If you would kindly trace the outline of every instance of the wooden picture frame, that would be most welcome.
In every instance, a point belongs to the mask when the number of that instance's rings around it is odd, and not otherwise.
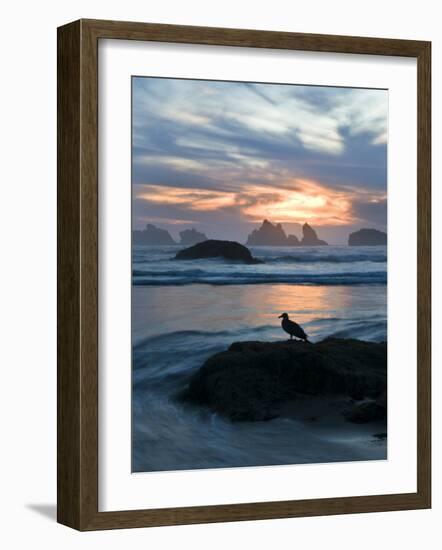
[[[431,504],[430,393],[430,236],[431,104],[431,46],[430,42],[371,38],[244,30],[93,20],[80,20],[58,28],[58,462],[58,522],[79,530],[91,530],[216,522],[429,508]],[[98,162],[98,43],[99,39],[115,39],[327,52],[412,57],[417,59],[418,75],[418,199],[418,279],[417,492],[411,493],[222,505],[106,512],[98,512]]]

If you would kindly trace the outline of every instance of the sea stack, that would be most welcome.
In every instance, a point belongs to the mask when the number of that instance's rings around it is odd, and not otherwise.
[[[302,229],[303,233],[303,237],[301,241],[301,246],[327,246],[328,242],[318,239],[316,231],[307,223],[305,223]]]
[[[257,246],[287,246],[287,236],[281,224],[273,224],[265,218],[260,228],[253,230],[251,234],[248,237],[246,245]]]
[[[253,257],[248,248],[235,241],[207,240],[180,251],[176,254],[175,259],[180,260],[189,260],[215,258],[222,258],[229,261],[240,262],[247,264],[254,264],[263,263],[262,261]]]
[[[147,224],[145,230],[133,230],[133,245],[172,245],[176,244],[167,230],[161,229],[151,224]]]
[[[300,243],[299,238],[292,234],[289,234],[287,237],[287,243],[285,243],[289,246],[300,246]]]
[[[203,233],[200,232],[193,228],[184,230],[179,233],[181,239],[179,244],[187,246],[190,246],[207,240],[207,236]]]
[[[318,239],[316,232],[308,223],[305,223],[302,229],[303,235],[301,242],[296,235],[290,234],[287,236],[281,224],[272,224],[269,220],[265,219],[260,227],[252,231],[249,235],[246,244],[252,246],[324,246],[329,244],[322,240]]]
[[[365,228],[358,231],[354,232],[349,235],[348,244],[350,246],[374,246],[387,245],[387,233],[374,229]]]

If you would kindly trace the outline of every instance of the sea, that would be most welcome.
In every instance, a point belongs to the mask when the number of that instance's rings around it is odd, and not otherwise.
[[[371,424],[357,425],[342,421],[339,404],[334,401],[323,403],[323,414],[317,422],[309,422],[308,402],[296,415],[289,414],[264,422],[231,422],[204,408],[181,403],[176,398],[194,372],[213,354],[228,348],[232,342],[251,340],[276,341],[288,338],[281,328],[279,315],[285,312],[303,327],[312,343],[330,336],[379,342],[387,339],[387,246],[359,247],[340,246],[308,247],[249,247],[253,256],[264,263],[249,265],[226,262],[220,259],[178,261],[173,258],[181,246],[154,246],[134,245],[133,250],[132,309],[132,472],[142,472],[340,462],[362,460],[383,460],[387,458],[387,441],[377,433],[383,427]]]

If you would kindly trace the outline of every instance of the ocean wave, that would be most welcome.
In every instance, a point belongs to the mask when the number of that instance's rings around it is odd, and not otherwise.
[[[144,352],[147,348],[151,351],[158,349],[164,350],[164,344],[173,344],[174,349],[171,353],[176,354],[176,343],[184,342],[189,351],[195,350],[193,345],[189,348],[188,343],[190,339],[193,344],[198,343],[202,346],[207,346],[207,341],[224,340],[232,341],[247,338],[255,338],[259,335],[266,334],[269,338],[269,334],[274,332],[279,334],[280,328],[280,322],[273,324],[267,324],[252,326],[236,326],[232,329],[218,330],[182,330],[157,333],[146,337],[133,344],[133,353]],[[321,338],[330,337],[356,337],[354,332],[363,329],[386,329],[388,323],[384,315],[373,314],[365,317],[352,318],[338,317],[313,317],[302,325],[319,333]],[[322,324],[326,324],[329,328],[325,333]],[[339,330],[332,330],[335,326],[339,326]]]
[[[383,263],[387,262],[387,258],[386,254],[350,254],[346,255],[332,254],[325,255],[307,254],[285,254],[278,256],[264,254],[260,254],[254,251],[256,257],[266,263],[272,264],[275,263],[306,263],[341,264],[362,262],[375,263]],[[132,261],[133,265],[162,263],[173,261],[174,257],[169,256],[165,257],[156,256],[150,257],[143,255],[138,256],[133,256]],[[205,258],[203,262],[209,262],[213,264],[232,264],[232,261],[221,258]]]
[[[372,255],[357,254],[351,255],[320,255],[298,254],[300,255],[292,254],[289,255],[271,257],[267,257],[263,256],[262,258],[265,262],[274,263],[350,263],[361,262],[384,263],[388,260],[386,254]]]
[[[355,338],[372,341],[386,341],[387,337],[387,319],[361,319],[359,320],[348,320],[337,330],[331,331],[330,337],[341,338]]]
[[[167,277],[173,275],[173,276],[188,277],[192,277],[203,276],[208,274],[207,270],[201,269],[186,269],[174,272],[171,270],[153,271],[149,271],[138,269],[134,269],[132,272],[133,277],[145,277],[143,276],[151,277]]]
[[[133,384],[139,387],[156,388],[162,392],[169,391],[173,385],[176,389],[191,372],[202,365],[208,357],[228,348],[232,342],[239,340],[251,340],[260,338],[271,339],[280,329],[278,322],[276,325],[244,326],[229,330],[217,330],[213,331],[197,330],[183,330],[158,333],[144,338],[133,344],[132,350],[133,368]]]
[[[235,327],[234,329],[230,329],[213,331],[197,330],[181,330],[155,334],[147,337],[137,342],[133,347],[133,351],[136,351],[145,347],[145,346],[160,345],[166,342],[175,341],[179,341],[185,338],[200,337],[204,338],[235,337],[249,333],[251,331],[260,333],[276,327],[273,325],[257,325],[259,326],[247,327]]]
[[[156,272],[144,273],[140,270],[133,278],[133,286],[162,286],[199,284],[222,285],[285,283],[319,285],[353,285],[380,284],[385,285],[387,281],[387,275],[385,271],[367,272],[323,273],[319,274],[313,273],[270,273],[237,272],[223,273],[217,273],[199,272],[202,270],[189,270],[185,272]]]

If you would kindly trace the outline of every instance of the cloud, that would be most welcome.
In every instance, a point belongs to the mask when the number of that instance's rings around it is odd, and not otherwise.
[[[378,142],[386,133],[387,92],[382,90],[368,90],[341,88],[322,88],[306,86],[242,83],[169,79],[137,78],[134,84],[134,122],[137,127],[150,125],[151,118],[143,115],[148,112],[163,120],[188,125],[191,131],[200,127],[226,133],[223,122],[234,121],[247,130],[278,135],[296,132],[300,141],[308,149],[335,154],[341,152],[345,144],[339,132],[340,127],[350,125],[354,135],[366,132],[373,133],[373,140]]]
[[[216,210],[235,205],[235,194],[227,192],[213,191],[187,187],[188,188],[155,185],[150,184],[141,186],[141,189],[136,193],[136,198],[147,201],[154,204],[179,206],[184,209],[195,211],[209,211]]]
[[[379,198],[372,198],[368,200],[355,200],[352,205],[352,209],[355,217],[371,226],[381,226],[385,228],[387,217],[387,197],[381,197]]]
[[[132,178],[134,186],[134,216],[155,216],[186,221],[193,211],[195,223],[207,219],[206,213],[239,225],[239,217],[244,216],[249,222],[265,215],[275,220],[312,220],[318,224],[340,225],[366,220],[381,224],[386,221],[386,208],[374,205],[385,196],[387,172],[387,120],[388,96],[387,91],[343,88],[150,78],[133,78],[133,133]],[[303,190],[298,189],[301,181],[304,186]]]
[[[197,225],[199,221],[193,220],[180,219],[174,218],[170,218],[158,216],[139,216],[138,219],[139,222],[151,223],[155,223],[160,222],[158,223],[165,224],[175,226],[175,225],[179,226],[184,225]]]
[[[179,212],[201,212],[226,211],[235,212],[239,218],[252,222],[257,222],[270,217],[274,222],[289,223],[302,223],[306,221],[319,225],[348,225],[366,218],[367,205],[380,203],[385,199],[375,194],[367,195],[364,202],[356,202],[358,208],[354,206],[356,191],[335,191],[316,182],[305,180],[282,181],[278,187],[259,185],[239,187],[237,191],[218,191],[187,187],[187,188],[149,184],[137,187],[136,199],[147,202],[151,205],[175,207]]]

